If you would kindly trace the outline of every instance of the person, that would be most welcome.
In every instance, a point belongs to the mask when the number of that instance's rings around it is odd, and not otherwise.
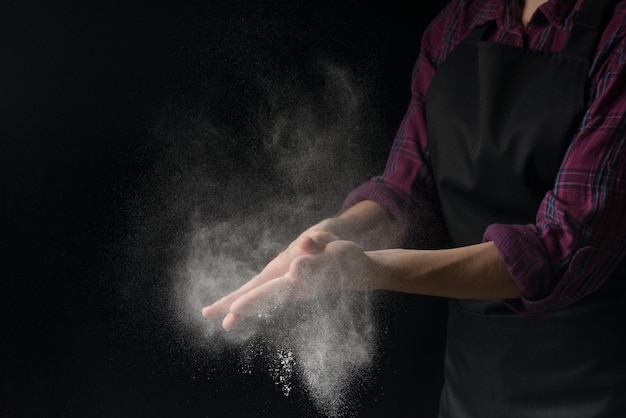
[[[626,337],[624,332],[626,299],[626,59],[626,0],[451,0],[424,32],[411,84],[412,98],[392,146],[384,172],[349,193],[339,214],[307,229],[250,281],[202,310],[204,317],[223,317],[223,328],[232,330],[245,318],[278,303],[346,289],[380,289],[449,298],[449,313],[439,417],[626,417]]]

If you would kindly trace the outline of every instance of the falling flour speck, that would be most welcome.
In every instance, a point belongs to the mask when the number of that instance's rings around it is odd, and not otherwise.
[[[276,383],[280,388],[282,392],[285,396],[289,396],[293,388],[292,383],[292,378],[294,371],[294,366],[295,362],[292,351],[279,350],[276,354],[276,363],[270,370]]]

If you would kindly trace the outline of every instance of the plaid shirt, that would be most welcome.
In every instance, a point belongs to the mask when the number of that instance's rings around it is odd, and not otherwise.
[[[523,293],[520,310],[528,314],[539,313],[567,306],[599,288],[624,257],[626,247],[626,0],[619,0],[599,42],[590,70],[587,108],[564,158],[552,190],[548,191],[542,201],[534,224],[518,225],[491,224],[485,231],[484,240],[494,242],[510,273]],[[345,200],[344,209],[365,198],[376,201],[388,209],[409,231],[412,223],[427,222],[434,215],[427,210],[437,211],[437,206],[423,203],[436,201],[430,163],[425,117],[425,97],[431,80],[439,66],[453,49],[478,25],[495,20],[498,28],[490,36],[491,41],[516,46],[551,51],[561,51],[567,41],[574,14],[583,0],[550,0],[542,5],[524,29],[518,22],[518,0],[452,0],[423,34],[420,53],[413,71],[411,101],[394,141],[384,173],[355,189]]]

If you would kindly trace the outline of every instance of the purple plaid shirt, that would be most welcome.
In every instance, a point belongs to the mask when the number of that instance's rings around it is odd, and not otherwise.
[[[553,189],[547,192],[538,210],[534,224],[524,225],[491,224],[485,231],[484,240],[494,242],[507,267],[523,294],[521,312],[534,314],[565,307],[599,288],[624,257],[626,247],[626,0],[618,0],[614,12],[602,35],[590,69],[589,99],[585,115],[572,139],[557,176]],[[539,8],[525,30],[518,22],[518,0],[452,0],[423,34],[420,54],[413,71],[411,100],[392,147],[384,173],[355,189],[343,203],[346,208],[361,200],[373,200],[384,206],[409,230],[412,223],[432,219],[433,214],[426,213],[433,205],[423,205],[435,196],[430,164],[425,119],[425,99],[429,84],[438,67],[452,50],[478,25],[495,20],[498,28],[491,35],[490,40],[504,44],[550,51],[561,51],[566,43],[574,14],[583,0],[550,0]]]

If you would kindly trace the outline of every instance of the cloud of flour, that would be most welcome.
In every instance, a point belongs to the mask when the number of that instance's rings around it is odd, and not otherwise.
[[[176,135],[182,132],[193,132],[192,139],[170,141],[174,151],[164,153],[181,169],[186,191],[174,186],[178,211],[188,210],[188,223],[185,229],[184,250],[173,271],[171,300],[177,323],[184,328],[194,343],[207,349],[217,344],[231,344],[235,347],[263,344],[264,349],[242,350],[249,355],[266,354],[269,370],[287,395],[296,386],[305,390],[328,416],[340,416],[354,399],[355,376],[367,375],[376,354],[376,328],[371,309],[372,300],[370,294],[345,292],[291,305],[277,311],[269,317],[249,321],[239,330],[223,332],[220,321],[201,318],[201,308],[247,282],[304,229],[317,221],[336,213],[343,199],[352,188],[367,178],[363,142],[372,140],[377,133],[375,108],[367,101],[367,85],[347,68],[322,60],[318,64],[308,82],[302,82],[298,74],[276,78],[266,77],[258,82],[263,96],[250,128],[241,134],[247,137],[244,142],[226,128],[213,126],[199,116],[186,119],[202,127],[196,129],[175,124],[175,129],[161,129],[159,134]],[[249,149],[237,149],[232,142],[247,143]]]

